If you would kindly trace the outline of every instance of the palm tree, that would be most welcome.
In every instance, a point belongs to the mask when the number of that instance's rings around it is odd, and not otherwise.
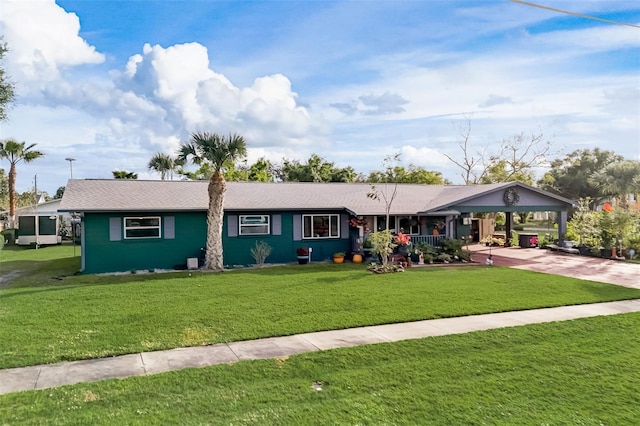
[[[150,160],[148,164],[148,169],[153,170],[161,174],[161,179],[164,180],[168,178],[172,180],[173,178],[173,172],[178,170],[180,166],[184,165],[184,162],[177,158],[174,158],[169,155],[161,153],[156,153]]]
[[[588,180],[588,182],[600,189],[606,194],[616,198],[620,207],[624,208],[628,208],[628,195],[640,192],[640,161],[627,160],[610,165],[602,171],[594,173]]]
[[[10,169],[8,177],[9,181],[9,216],[10,226],[13,227],[15,223],[16,197],[15,187],[17,174],[16,169],[16,164],[21,161],[28,163],[45,155],[41,152],[34,149],[37,144],[32,144],[26,147],[25,142],[18,142],[13,139],[7,139],[0,142],[0,159],[8,159],[10,164]]]
[[[129,172],[124,170],[114,170],[112,172],[114,179],[134,179],[132,180],[138,179],[138,174],[133,172]]]
[[[200,165],[204,163],[210,164],[213,169],[213,174],[209,180],[208,190],[209,202],[207,214],[207,225],[208,229],[206,245],[205,268],[219,271],[223,269],[223,258],[222,235],[223,217],[224,213],[223,206],[226,189],[226,183],[223,172],[225,166],[229,161],[234,162],[239,159],[246,157],[247,153],[245,138],[236,134],[231,134],[227,136],[221,136],[215,133],[198,132],[192,134],[190,142],[182,144],[178,152],[178,159],[185,162],[190,159],[193,164]]]

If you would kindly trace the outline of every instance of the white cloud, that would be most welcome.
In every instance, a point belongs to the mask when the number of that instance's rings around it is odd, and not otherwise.
[[[426,147],[417,147],[408,145],[403,147],[400,149],[402,162],[406,164],[411,164],[429,169],[437,168],[436,169],[448,166],[449,162],[443,154],[437,150]]]
[[[0,18],[3,33],[10,49],[7,55],[10,74],[18,81],[23,83],[17,87],[26,89],[29,84],[50,82],[59,78],[62,70],[66,68],[84,64],[96,64],[104,61],[104,56],[79,36],[80,24],[77,16],[64,10],[52,0],[3,0]]]

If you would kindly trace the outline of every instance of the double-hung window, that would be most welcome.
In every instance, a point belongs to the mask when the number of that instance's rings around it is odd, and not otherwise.
[[[266,235],[270,234],[270,215],[240,215],[239,218],[239,235]]]
[[[303,238],[308,239],[331,238],[339,238],[340,236],[339,226],[340,222],[340,215],[336,214],[326,214],[324,215],[303,215]]]
[[[161,217],[124,217],[124,239],[149,238],[161,238]]]
[[[401,227],[401,232],[411,235],[416,235],[420,234],[420,229],[419,218],[416,216],[410,216],[406,217],[401,217],[399,223],[400,229]]]

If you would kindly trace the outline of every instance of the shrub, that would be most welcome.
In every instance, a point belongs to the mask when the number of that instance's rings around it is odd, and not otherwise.
[[[375,263],[371,263],[367,268],[370,272],[377,273],[387,273],[404,272],[404,267],[400,264],[386,264],[382,265]]]
[[[255,246],[250,250],[251,254],[255,261],[257,265],[261,266],[265,263],[266,259],[270,254],[273,248],[266,243],[267,242],[261,241],[256,241]]]
[[[441,252],[435,247],[426,243],[418,243],[417,246],[417,250],[422,253],[426,260],[426,256],[429,255],[433,258],[435,256]]]
[[[398,245],[393,242],[393,236],[390,230],[384,230],[370,234],[369,240],[371,241],[372,247],[372,252],[378,255],[382,263],[383,267],[386,267],[388,260],[389,255],[393,252],[393,249]]]
[[[441,262],[446,263],[450,263],[452,259],[452,258],[449,254],[443,253],[441,253],[435,257],[435,260]]]
[[[540,235],[538,238],[537,245],[539,248],[543,248],[550,244],[551,242],[546,238],[548,237]]]
[[[456,239],[445,239],[443,243],[443,247],[442,249],[443,253],[449,255],[451,258],[461,260],[467,261],[471,259],[471,253],[463,248],[464,244],[464,241]]]

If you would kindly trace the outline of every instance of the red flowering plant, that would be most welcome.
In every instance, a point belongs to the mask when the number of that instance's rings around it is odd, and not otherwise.
[[[353,217],[351,218],[350,219],[350,226],[356,228],[354,227],[362,226],[366,226],[367,222],[364,218]]]
[[[398,246],[407,245],[410,243],[410,236],[406,234],[403,233],[399,233],[393,237],[394,243],[398,245]]]
[[[363,227],[364,228],[364,232],[368,232],[369,231],[366,219],[357,217],[351,217],[349,221],[351,227],[355,228],[359,227]]]

